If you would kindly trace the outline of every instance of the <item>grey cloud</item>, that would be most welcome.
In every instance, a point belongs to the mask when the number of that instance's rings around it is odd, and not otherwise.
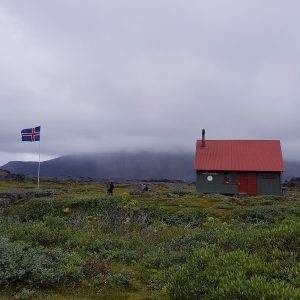
[[[298,38],[300,29],[298,14],[300,7],[299,1],[242,1],[234,0],[224,1],[128,0],[93,1],[65,0],[27,1],[5,0],[0,3],[0,33],[3,46],[0,50],[0,100],[3,108],[0,113],[0,129],[2,161],[10,157],[11,161],[22,152],[35,155],[34,146],[20,143],[19,131],[23,128],[42,124],[42,152],[49,157],[72,153],[151,150],[156,151],[194,151],[195,139],[199,138],[202,127],[207,128],[207,138],[218,139],[282,139],[287,159],[298,159],[300,146],[298,114],[300,89],[299,58],[300,42]]]

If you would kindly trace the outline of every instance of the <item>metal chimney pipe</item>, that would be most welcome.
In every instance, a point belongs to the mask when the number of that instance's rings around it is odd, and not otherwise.
[[[202,129],[202,145],[200,146],[205,147],[206,146],[205,137],[205,129]]]

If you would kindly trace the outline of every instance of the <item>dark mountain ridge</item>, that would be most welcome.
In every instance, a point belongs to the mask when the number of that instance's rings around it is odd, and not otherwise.
[[[61,176],[84,177],[111,179],[176,179],[195,180],[193,166],[195,157],[191,154],[168,154],[160,153],[156,154],[150,153],[140,153],[136,154],[130,153],[105,153],[101,154],[75,155],[64,156],[54,159],[41,162],[40,176]],[[10,171],[14,173],[28,175],[36,175],[38,163],[33,162],[11,161],[0,168]]]
[[[139,179],[143,180],[158,179],[169,179],[174,180],[178,179],[185,180],[195,180],[194,161],[194,154],[182,154],[152,153],[145,152],[141,153],[107,153],[99,154],[71,155],[59,157],[54,159],[42,162],[40,173],[41,176],[61,176],[84,177],[107,179]],[[37,176],[37,162],[33,162],[11,161],[0,168],[18,174],[30,175]],[[284,180],[294,177],[300,177],[300,162],[285,161],[285,171],[283,175]]]

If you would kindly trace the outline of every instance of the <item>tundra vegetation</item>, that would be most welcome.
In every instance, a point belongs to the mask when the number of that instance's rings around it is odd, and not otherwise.
[[[117,183],[114,196],[107,196],[104,182],[66,182],[62,183],[42,182],[40,198],[31,193],[10,198],[9,194],[19,189],[31,191],[35,184],[25,181],[0,182],[0,289],[1,299],[256,299],[300,299],[300,189],[296,186],[289,186],[284,197],[261,196],[257,197],[234,197],[215,195],[196,195],[194,185],[181,182],[148,182],[149,192],[134,192],[139,182],[129,182]],[[44,191],[55,190],[53,195]]]

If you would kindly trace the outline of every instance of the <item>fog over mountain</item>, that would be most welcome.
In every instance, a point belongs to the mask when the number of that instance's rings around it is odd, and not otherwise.
[[[156,153],[156,154],[144,152],[139,154],[125,153],[78,155],[63,156],[56,159],[46,161],[41,163],[41,176],[65,176],[86,177],[112,179],[180,179],[193,180],[195,176],[193,171],[194,155],[190,154],[174,154]],[[14,173],[36,175],[37,173],[37,162],[11,162],[1,167]]]
[[[299,119],[300,99],[300,33],[300,0],[281,1],[277,0],[119,0],[0,0],[0,100],[2,105],[0,112],[0,165],[14,160],[35,161],[38,153],[38,143],[21,143],[20,129],[41,125],[41,155],[43,160],[70,154],[149,151],[153,152],[192,153],[203,128],[207,128],[207,139],[281,139],[285,160],[300,161],[300,124]]]
[[[195,180],[194,161],[194,154],[178,154],[154,153],[145,152],[137,154],[127,153],[115,153],[80,155],[75,155],[65,156],[50,160],[41,163],[41,176],[64,176],[87,177],[107,179],[170,179]],[[37,162],[30,162],[12,161],[0,168],[19,174],[32,175],[37,176]],[[295,162],[285,161],[285,172],[282,179],[289,179],[292,177],[300,177],[300,162]]]

